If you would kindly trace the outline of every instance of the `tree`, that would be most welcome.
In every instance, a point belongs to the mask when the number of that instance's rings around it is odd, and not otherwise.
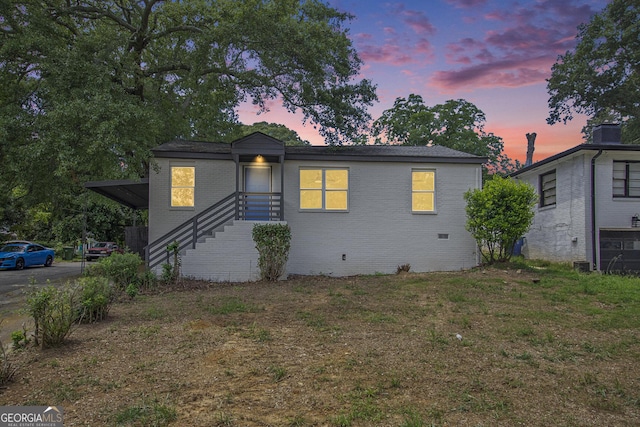
[[[347,22],[353,17],[335,10],[319,0],[250,0],[239,2],[231,0],[5,0],[0,3],[0,192],[3,199],[18,189],[23,204],[50,203],[51,212],[60,212],[78,199],[83,183],[90,180],[133,178],[147,174],[151,148],[176,137],[223,140],[238,129],[237,106],[249,100],[265,111],[270,101],[278,99],[289,112],[301,112],[305,121],[313,123],[329,143],[339,144],[358,134],[370,120],[366,107],[376,100],[375,87],[367,80],[354,81],[362,64],[348,36]]]
[[[550,96],[548,103],[550,112],[547,122],[551,124],[573,120],[574,113],[587,115],[592,119],[612,118],[623,123],[623,142],[637,143],[640,135],[640,3],[636,0],[613,0],[587,24],[582,24],[578,27],[577,44],[573,51],[568,51],[553,65],[551,77],[547,81],[547,89]]]
[[[292,130],[281,124],[264,122],[258,122],[251,125],[242,125],[239,129],[237,133],[230,138],[232,141],[255,132],[261,132],[281,141],[286,145],[302,146],[303,145],[310,145],[310,142],[306,140],[302,140],[296,131]]]
[[[489,158],[485,167],[492,172],[506,173],[512,170],[511,161],[503,152],[504,144],[501,138],[493,134],[484,132],[485,114],[473,104],[463,99],[449,100],[444,103],[429,107],[425,105],[421,96],[412,94],[406,99],[400,97],[396,99],[392,108],[384,111],[381,116],[373,123],[372,134],[377,144],[428,145],[438,145],[448,147],[460,151]]]
[[[528,231],[532,223],[534,214],[532,209],[537,201],[536,192],[530,185],[507,178],[497,176],[485,183],[484,189],[468,190],[463,197],[467,203],[466,209],[467,219],[466,227],[472,234],[478,245],[482,250],[483,259],[490,264],[497,262],[508,261],[511,257],[512,249],[516,241]]]

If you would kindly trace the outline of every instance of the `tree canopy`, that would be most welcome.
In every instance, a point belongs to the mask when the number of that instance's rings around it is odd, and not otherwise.
[[[236,107],[242,102],[251,101],[264,110],[272,100],[278,100],[290,111],[301,111],[305,119],[316,125],[329,143],[340,143],[364,129],[369,118],[366,108],[376,99],[374,86],[367,80],[352,82],[362,65],[343,25],[352,18],[316,0],[278,1],[187,0],[183,1],[25,0],[3,2],[0,8],[1,35],[0,64],[2,120],[0,134],[9,146],[2,154],[10,157],[18,144],[23,149],[20,155],[30,157],[31,164],[43,164],[51,175],[101,178],[145,173],[150,148],[171,138],[223,139],[237,127]]]
[[[605,119],[623,122],[623,142],[638,142],[640,134],[640,3],[636,0],[612,0],[601,13],[595,15],[590,22],[580,25],[578,29],[576,48],[559,57],[547,82],[547,87],[550,97],[548,102],[550,110],[548,124],[571,121],[575,113],[584,114],[594,121]]]
[[[75,204],[84,181],[141,177],[148,171],[151,148],[176,137],[224,141],[239,130],[237,107],[244,102],[252,102],[264,112],[272,102],[280,102],[289,112],[300,112],[305,120],[315,125],[328,143],[339,144],[361,133],[371,118],[366,108],[376,100],[375,86],[367,79],[357,80],[361,62],[348,36],[347,23],[353,18],[317,0],[58,0],[3,0],[0,4],[0,200],[2,207],[16,204],[18,199],[30,207],[42,202],[51,213]]]
[[[511,161],[503,153],[504,144],[502,139],[492,133],[485,133],[484,126],[487,117],[477,106],[463,99],[449,100],[442,104],[438,104],[432,107],[427,106],[420,95],[410,94],[408,98],[400,97],[396,99],[392,108],[385,110],[372,126],[372,135],[378,144],[427,145],[440,145],[464,152],[488,158],[487,168],[495,172],[505,172],[512,169]]]

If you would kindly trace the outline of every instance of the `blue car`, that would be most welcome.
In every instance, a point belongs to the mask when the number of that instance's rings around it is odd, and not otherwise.
[[[52,265],[54,258],[54,250],[34,243],[26,242],[7,242],[0,250],[0,269],[15,269],[20,270],[26,267],[37,265],[44,265],[46,268]]]

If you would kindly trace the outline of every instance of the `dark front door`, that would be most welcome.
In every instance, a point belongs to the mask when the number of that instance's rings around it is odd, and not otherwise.
[[[245,193],[244,206],[244,216],[245,220],[260,221],[268,221],[270,218],[270,213],[271,209],[270,202],[271,182],[271,166],[245,166],[244,171],[244,189]]]

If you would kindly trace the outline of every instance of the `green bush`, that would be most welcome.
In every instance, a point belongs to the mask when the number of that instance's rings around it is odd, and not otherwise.
[[[97,263],[88,268],[86,274],[89,276],[101,276],[109,278],[119,290],[124,290],[131,283],[137,280],[138,270],[143,261],[138,254],[130,253],[118,254],[120,253],[114,253],[110,256],[102,259]]]
[[[261,280],[276,281],[284,274],[289,253],[291,236],[290,227],[286,224],[255,224],[252,231],[252,236],[259,254],[258,265],[260,269]]]
[[[112,303],[115,297],[115,293],[113,287],[110,283],[108,278],[99,276],[93,276],[80,278],[77,282],[82,291],[81,306],[81,310],[78,316],[80,321],[86,323],[91,323],[103,320],[106,318]]]
[[[528,231],[532,223],[534,215],[533,208],[537,200],[536,192],[529,184],[512,179],[496,176],[491,180],[486,182],[483,188],[470,190],[464,194],[464,198],[467,203],[466,209],[467,219],[466,228],[472,234],[478,245],[482,250],[482,255],[488,264],[507,261],[511,258],[514,243]]]
[[[4,344],[0,340],[0,386],[2,386],[13,380],[13,378],[17,369],[15,366],[13,366],[4,347]],[[0,324],[3,322],[0,320]]]
[[[66,338],[72,331],[73,326],[77,324],[78,314],[81,310],[81,287],[67,283],[64,287],[57,288],[51,285],[41,288],[30,287],[27,291],[27,311],[34,321],[34,336],[36,345],[40,345],[44,348],[58,346],[62,344]]]

